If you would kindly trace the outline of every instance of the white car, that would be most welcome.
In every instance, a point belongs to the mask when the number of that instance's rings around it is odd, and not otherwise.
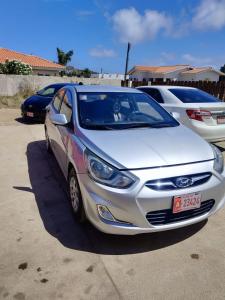
[[[213,96],[197,88],[178,86],[142,86],[137,88],[146,93],[155,99],[159,103],[169,112],[181,122],[188,127],[192,129],[209,142],[215,142],[225,140],[225,103]]]

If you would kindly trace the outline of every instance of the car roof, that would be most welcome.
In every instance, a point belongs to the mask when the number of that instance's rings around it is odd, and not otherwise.
[[[77,83],[70,83],[67,82],[63,83],[56,83],[50,84],[47,86],[59,87],[63,87],[67,85],[68,86],[75,86],[79,84]]]
[[[193,87],[184,86],[180,86],[168,85],[153,85],[151,86],[138,86],[137,89],[140,88],[156,88],[163,89],[167,90],[172,88],[179,89],[197,89]]]
[[[74,87],[77,92],[120,92],[137,93],[141,93],[143,92],[136,90],[138,89],[123,87],[116,86],[104,85],[78,85]]]

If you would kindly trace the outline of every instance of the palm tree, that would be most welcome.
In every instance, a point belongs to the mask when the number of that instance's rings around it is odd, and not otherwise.
[[[73,55],[73,50],[71,50],[67,52],[65,52],[59,48],[57,48],[58,62],[60,64],[66,66],[68,62],[70,62]]]

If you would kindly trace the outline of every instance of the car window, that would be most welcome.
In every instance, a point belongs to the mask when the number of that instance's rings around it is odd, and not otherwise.
[[[180,100],[184,103],[202,103],[219,102],[221,101],[217,98],[203,91],[198,89],[193,89],[171,88],[168,90]]]
[[[64,97],[61,105],[60,112],[61,114],[65,114],[66,117],[69,122],[71,121],[72,115],[72,97],[71,92],[67,90]]]
[[[110,92],[88,92],[86,93],[78,93],[78,108],[80,125],[84,128],[91,129],[107,130],[116,129],[123,129],[139,127],[164,127],[179,126],[179,123],[157,103],[154,100],[144,93]]]
[[[56,111],[59,112],[60,110],[61,103],[64,95],[65,91],[66,90],[63,89],[59,90],[55,96],[53,101],[53,105]]]
[[[161,94],[159,90],[154,88],[143,88],[139,89],[146,93],[152,97],[159,103],[164,103],[164,101]]]

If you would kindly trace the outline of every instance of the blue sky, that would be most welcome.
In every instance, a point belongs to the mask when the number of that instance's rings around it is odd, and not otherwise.
[[[84,0],[80,1],[72,0],[1,0],[0,35],[0,47],[4,47],[56,61],[56,46],[66,51],[73,49],[74,55],[71,64],[79,68],[87,67],[98,72],[102,67],[104,72],[123,72],[127,40],[132,43],[129,65],[130,69],[133,65],[156,65],[189,64],[197,66],[206,66],[210,65],[218,68],[225,63],[225,0],[139,0],[119,0]]]

